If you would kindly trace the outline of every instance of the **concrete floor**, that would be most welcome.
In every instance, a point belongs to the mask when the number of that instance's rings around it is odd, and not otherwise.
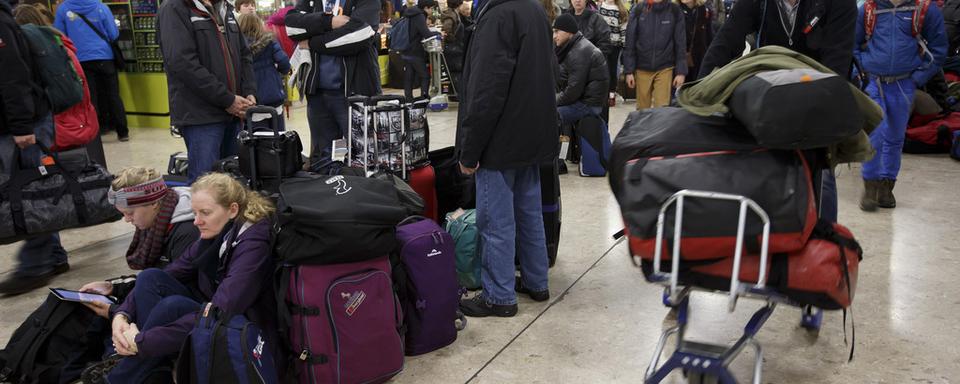
[[[852,229],[865,250],[854,309],[857,332],[855,361],[846,363],[849,346],[845,344],[841,312],[826,313],[821,331],[815,335],[799,327],[799,309],[780,306],[757,337],[764,347],[764,383],[960,383],[960,329],[956,319],[960,311],[960,290],[954,284],[960,269],[960,241],[957,237],[960,213],[960,164],[944,156],[906,156],[897,190],[899,208],[868,214],[857,209],[859,167],[844,167],[839,171],[840,221]],[[671,324],[660,301],[661,288],[646,283],[629,261],[624,244],[601,257],[614,242],[610,235],[622,227],[618,208],[604,178],[582,178],[572,173],[561,177],[564,213],[558,264],[550,271],[551,302],[541,304],[521,297],[519,315],[509,319],[472,319],[455,344],[426,356],[407,358],[405,370],[395,379],[395,383],[640,383],[662,329]],[[63,243],[70,253],[71,271],[52,280],[51,286],[75,288],[89,281],[130,273],[122,257],[133,233],[130,225],[118,222],[85,229],[63,231]],[[690,337],[710,342],[733,343],[759,302],[742,299],[734,315],[725,312],[725,296],[700,294],[693,297]],[[111,136],[104,137],[109,166],[113,170],[134,164],[165,168],[169,154],[184,147],[164,129],[132,129],[131,142],[121,143]],[[46,289],[19,296],[0,298],[0,340],[7,340],[13,329],[46,297]],[[430,115],[432,149],[453,145],[455,109]],[[749,382],[753,352],[746,352],[732,365],[741,382]],[[303,107],[294,108],[288,127],[294,127],[309,142]],[[0,273],[13,269],[16,245],[0,247]],[[612,111],[612,130],[616,132],[632,107],[620,105]],[[682,383],[684,378],[676,372],[665,382]]]

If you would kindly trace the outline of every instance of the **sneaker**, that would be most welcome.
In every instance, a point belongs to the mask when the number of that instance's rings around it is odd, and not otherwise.
[[[517,304],[509,305],[500,305],[488,303],[481,293],[469,299],[461,299],[459,306],[464,315],[471,317],[486,317],[490,316],[503,317],[511,317],[515,316],[518,310]]]
[[[121,142],[127,142],[130,140],[129,135],[118,135],[118,140]]]
[[[84,384],[97,384],[106,383],[106,377],[115,366],[119,363],[123,356],[115,354],[106,358],[105,360],[98,362],[92,364],[82,371],[81,376],[81,382]]]
[[[69,271],[70,267],[68,263],[63,263],[54,266],[52,270],[44,274],[36,276],[20,276],[12,275],[6,280],[0,283],[0,294],[9,295],[17,295],[29,292],[35,289],[43,287],[54,277],[65,272]]]
[[[543,302],[549,300],[550,296],[549,290],[539,291],[532,291],[530,290],[522,284],[522,278],[518,276],[515,283],[515,291],[519,293],[527,294],[532,300],[539,302]]]

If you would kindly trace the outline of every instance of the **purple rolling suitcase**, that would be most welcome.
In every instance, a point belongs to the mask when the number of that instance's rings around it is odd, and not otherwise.
[[[456,341],[458,329],[462,329],[466,324],[465,319],[459,312],[459,289],[456,275],[455,260],[455,244],[452,236],[431,220],[418,216],[413,216],[400,223],[397,227],[397,237],[400,244],[400,265],[393,271],[398,288],[398,294],[405,317],[406,332],[405,353],[410,356],[425,354],[444,347]]]
[[[286,300],[293,319],[288,333],[294,356],[295,376],[298,383],[383,383],[403,370],[403,344],[400,333],[403,314],[393,291],[389,258],[385,257],[354,263],[327,265],[305,265],[292,267],[283,272],[290,274]]]

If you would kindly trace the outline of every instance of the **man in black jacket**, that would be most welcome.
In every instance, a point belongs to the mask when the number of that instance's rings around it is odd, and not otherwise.
[[[200,176],[210,171],[218,160],[237,153],[237,135],[246,109],[256,104],[256,79],[254,74],[251,54],[234,16],[233,7],[227,0],[168,0],[161,5],[158,15],[158,37],[164,61],[168,84],[171,124],[179,129],[188,149],[188,176],[191,183]]]
[[[747,35],[755,34],[758,47],[776,45],[785,47],[815,59],[841,76],[846,76],[850,73],[854,44],[854,30],[857,19],[857,9],[855,1],[845,0],[737,0],[722,27],[710,46],[700,67],[699,77],[704,77],[716,68],[722,67],[743,54]]]
[[[31,69],[35,64],[24,36],[12,15],[12,7],[8,0],[0,0],[0,140],[0,173],[9,175],[15,167],[31,168],[40,165],[41,150],[34,144],[40,142],[49,146],[52,142],[54,128],[50,108],[40,85],[39,75]],[[27,239],[18,253],[19,265],[15,272],[0,284],[0,294],[20,294],[45,285],[54,276],[69,270],[66,251],[61,246],[58,233]],[[13,164],[14,155],[18,148],[21,152],[20,164]],[[9,216],[1,220],[11,220]]]
[[[610,33],[611,35],[610,27],[602,17],[594,11],[587,8],[587,0],[570,0],[570,7],[564,13],[573,15],[580,31],[586,39],[590,41],[593,45],[601,50],[605,55],[609,53],[611,46]],[[557,0],[559,3],[563,0]]]
[[[410,44],[409,49],[401,53],[404,61],[404,84],[405,96],[409,99],[413,99],[413,87],[415,83],[419,83],[421,91],[421,97],[429,96],[430,77],[427,68],[427,54],[421,41],[439,33],[431,32],[427,23],[428,15],[436,9],[438,3],[434,0],[420,0],[417,6],[408,7],[404,13],[404,17],[408,19],[409,26],[409,40]]]
[[[610,78],[604,54],[581,34],[573,17],[569,14],[563,14],[554,21],[554,41],[557,47],[557,52],[560,69],[559,85],[561,90],[557,95],[558,111],[563,124],[574,124],[588,114],[600,115],[605,103]]]
[[[484,291],[472,299],[461,301],[460,307],[467,316],[514,316],[517,311],[516,292],[525,292],[538,301],[548,300],[548,261],[543,223],[539,165],[557,160],[559,134],[555,95],[557,64],[551,39],[551,28],[545,12],[538,2],[526,0],[490,0],[476,18],[475,30],[468,41],[456,144],[461,170],[468,175],[476,172],[477,196],[477,223],[481,238],[483,261],[482,283]],[[515,256],[519,256],[522,281],[515,286]]]
[[[307,102],[307,115],[311,133],[310,170],[324,173],[332,162],[331,142],[346,136],[348,127],[347,98],[354,95],[373,96],[381,94],[380,73],[378,58],[379,36],[375,34],[380,18],[380,4],[378,0],[300,0],[294,10],[288,13],[285,19],[288,35],[294,40],[299,42],[299,49],[309,49],[312,63],[304,85]],[[299,29],[296,34],[291,28]]]

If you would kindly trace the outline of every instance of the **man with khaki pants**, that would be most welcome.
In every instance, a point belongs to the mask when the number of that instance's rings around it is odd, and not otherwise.
[[[626,33],[626,40],[622,58],[628,87],[636,88],[637,104],[638,110],[669,105],[672,87],[678,87],[684,83],[687,72],[686,41],[685,20],[677,4],[662,0],[653,0],[652,2],[639,4],[632,10]]]

